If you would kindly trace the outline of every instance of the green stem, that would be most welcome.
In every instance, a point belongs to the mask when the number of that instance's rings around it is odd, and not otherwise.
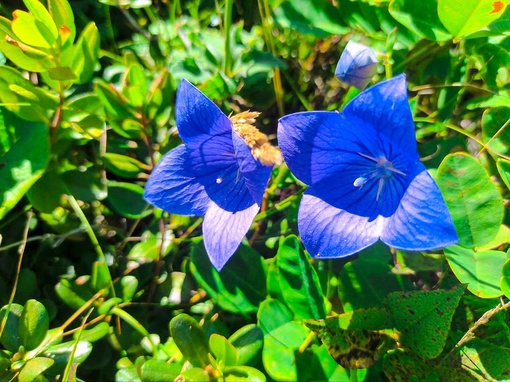
[[[225,40],[224,51],[224,73],[229,77],[231,76],[232,62],[231,36],[232,16],[233,0],[225,0],[224,27]]]
[[[260,221],[289,207],[298,199],[300,198],[305,189],[303,188],[294,194],[290,196],[282,201],[278,203],[272,208],[268,210],[264,211],[260,213],[255,217],[254,222]]]

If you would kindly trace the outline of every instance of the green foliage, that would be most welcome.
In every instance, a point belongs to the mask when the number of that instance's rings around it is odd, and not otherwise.
[[[170,381],[360,380],[431,381],[506,380],[509,371],[510,223],[508,212],[510,191],[509,1],[429,1],[223,0],[203,2],[192,0],[163,2],[142,0],[105,1],[26,0],[0,4],[0,290],[0,380],[30,381]],[[258,127],[274,139],[278,117],[300,110],[340,110],[359,92],[335,80],[333,71],[348,40],[360,41],[376,50],[380,63],[372,83],[406,72],[421,161],[435,177],[450,210],[461,243],[428,253],[397,251],[380,243],[348,259],[313,260],[301,246],[297,224],[298,203],[304,189],[283,164],[274,168],[261,210],[244,243],[219,273],[210,264],[200,234],[201,217],[172,215],[148,205],[143,198],[144,185],[151,171],[164,154],[180,144],[174,107],[177,87],[183,77],[194,83],[225,112],[259,111]]]

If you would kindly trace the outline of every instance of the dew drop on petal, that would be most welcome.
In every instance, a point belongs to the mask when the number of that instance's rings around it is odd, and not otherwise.
[[[220,177],[219,176],[216,180],[216,183],[219,184],[224,180]]]

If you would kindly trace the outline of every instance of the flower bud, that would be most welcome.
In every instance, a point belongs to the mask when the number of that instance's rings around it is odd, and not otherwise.
[[[336,68],[335,75],[338,79],[349,85],[354,86],[361,90],[365,88],[376,72],[378,60],[373,49],[364,45],[353,41],[349,41],[346,46],[343,52]]]

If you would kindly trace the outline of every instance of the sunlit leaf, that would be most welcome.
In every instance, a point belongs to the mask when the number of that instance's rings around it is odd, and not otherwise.
[[[451,214],[460,240],[460,245],[467,247],[481,246],[491,241],[497,234],[503,218],[503,202],[501,196],[482,166],[471,156],[462,153],[458,153],[447,156],[439,167],[436,180],[441,190]]]

